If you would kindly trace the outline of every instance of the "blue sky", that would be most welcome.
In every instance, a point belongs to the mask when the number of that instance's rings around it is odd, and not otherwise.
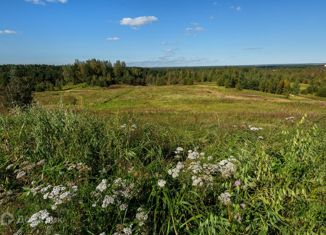
[[[320,0],[0,0],[0,64],[15,63],[27,63],[58,64],[73,63],[75,59],[84,60],[94,58],[114,61],[118,59],[126,61],[128,65],[145,66],[185,66],[208,65],[230,65],[296,63],[326,63],[326,0]]]

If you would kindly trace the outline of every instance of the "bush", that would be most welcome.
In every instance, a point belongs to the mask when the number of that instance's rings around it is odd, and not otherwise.
[[[21,78],[15,77],[11,79],[10,80],[9,84],[5,87],[4,97],[5,95],[5,102],[6,106],[11,108],[14,107],[19,106],[17,107],[25,108],[31,104],[33,100],[32,91],[33,91],[33,87],[30,80],[26,78]]]
[[[326,97],[326,86],[322,87],[320,87],[317,92],[316,95],[320,97]]]

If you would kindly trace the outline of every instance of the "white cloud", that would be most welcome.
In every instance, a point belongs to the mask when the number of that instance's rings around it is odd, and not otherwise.
[[[120,40],[120,38],[115,36],[113,37],[108,37],[107,40],[110,41],[116,41]]]
[[[134,27],[139,27],[144,25],[154,23],[152,22],[158,21],[158,18],[154,16],[140,16],[142,17],[130,18],[124,18],[120,20],[120,24],[123,25]]]
[[[10,35],[15,34],[17,34],[17,32],[13,30],[7,29],[3,29],[5,30],[0,30],[0,34]]]
[[[193,35],[197,35],[199,33],[204,31],[205,30],[201,25],[197,23],[193,23],[193,24],[185,29],[188,34]]]
[[[231,10],[232,9],[239,12],[240,11],[242,10],[241,6],[231,6]]]
[[[64,4],[68,2],[68,0],[26,0],[24,1],[28,2],[32,4],[39,5],[46,5],[46,3],[59,3]]]

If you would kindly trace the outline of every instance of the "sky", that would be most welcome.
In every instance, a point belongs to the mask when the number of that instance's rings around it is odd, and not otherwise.
[[[84,60],[93,58],[112,61],[123,60],[130,66],[156,67],[161,66],[197,66],[230,65],[284,64],[307,63],[326,63],[326,0],[0,0],[0,64],[64,64],[73,63],[75,59]]]

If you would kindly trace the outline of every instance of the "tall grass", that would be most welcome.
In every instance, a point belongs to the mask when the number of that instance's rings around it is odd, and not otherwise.
[[[25,234],[120,234],[170,234],[318,234],[325,233],[326,210],[325,203],[325,132],[304,118],[295,127],[264,137],[273,139],[276,143],[272,145],[267,140],[257,139],[257,134],[248,130],[221,136],[208,132],[204,141],[186,131],[177,131],[171,127],[137,123],[137,119],[132,119],[116,116],[105,118],[100,118],[89,113],[75,112],[63,109],[50,111],[35,107],[25,112],[16,111],[12,115],[0,117],[0,214],[9,213],[13,216],[13,222],[0,225],[0,234],[10,234],[19,231]],[[31,223],[32,215],[43,210],[47,210],[49,218],[54,218],[53,223],[44,218],[34,227]],[[223,172],[222,161],[230,167],[231,171]],[[61,186],[60,191],[56,196],[54,186]],[[170,169],[179,169],[173,176]],[[177,147],[182,147],[185,151],[176,151]],[[201,168],[194,174],[194,167]]]

